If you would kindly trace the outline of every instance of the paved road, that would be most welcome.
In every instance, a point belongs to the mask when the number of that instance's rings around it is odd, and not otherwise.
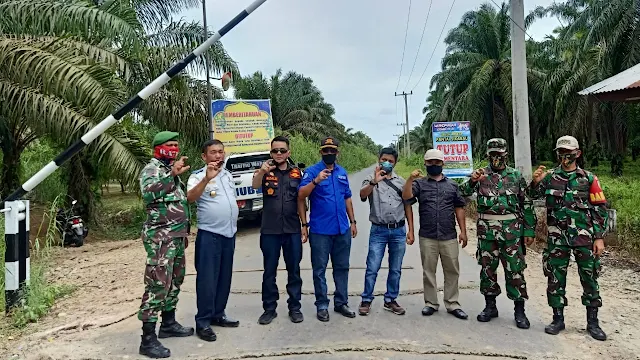
[[[474,260],[461,250],[461,304],[470,316],[469,320],[460,320],[446,313],[443,305],[440,312],[427,319],[420,314],[423,306],[421,268],[418,244],[408,247],[403,267],[400,303],[408,310],[406,315],[398,316],[382,310],[382,297],[377,297],[370,316],[349,319],[332,312],[330,323],[321,323],[315,317],[312,276],[308,245],[304,247],[303,272],[303,310],[306,320],[299,324],[292,324],[287,316],[285,288],[286,272],[279,272],[278,283],[282,294],[278,310],[279,316],[268,326],[258,325],[257,320],[262,311],[260,297],[262,258],[259,248],[258,228],[242,229],[238,237],[234,268],[233,290],[228,307],[228,315],[241,321],[240,327],[233,329],[217,329],[218,339],[215,343],[206,343],[195,337],[164,340],[176,359],[240,359],[245,358],[286,359],[472,359],[544,358],[561,349],[555,338],[543,333],[544,321],[548,320],[529,310],[532,329],[518,330],[512,320],[512,304],[504,296],[499,299],[501,317],[487,324],[477,322],[474,317],[483,307],[483,299],[478,290],[478,267]],[[140,338],[140,323],[133,317],[107,328],[94,330],[88,341],[85,336],[75,342],[72,338],[63,344],[57,344],[57,354],[66,349],[65,359],[106,359],[138,358],[137,352]],[[371,169],[350,176],[359,233],[353,241],[350,278],[350,304],[355,311],[362,290],[369,232],[368,204],[360,201],[357,195],[362,180]],[[178,316],[183,325],[192,325],[195,312],[195,276],[188,276],[180,300]],[[387,270],[381,269],[376,286],[377,293],[384,293]],[[334,290],[330,269],[327,274],[329,291]],[[194,273],[193,262],[189,259],[189,273]],[[442,285],[442,275],[439,269],[438,282]],[[383,264],[386,268],[386,256]]]

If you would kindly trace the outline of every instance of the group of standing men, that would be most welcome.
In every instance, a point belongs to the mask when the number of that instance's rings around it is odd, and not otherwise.
[[[543,256],[543,270],[548,279],[547,296],[553,311],[553,322],[544,328],[548,334],[557,334],[565,328],[563,314],[567,269],[572,251],[576,260],[583,289],[582,303],[587,307],[587,328],[592,337],[603,341],[607,337],[598,324],[597,309],[602,305],[597,282],[607,217],[606,201],[596,176],[575,164],[581,154],[577,140],[569,135],[557,140],[556,150],[560,166],[548,171],[542,166],[535,171],[532,182],[528,185],[518,170],[507,166],[507,142],[503,139],[491,139],[487,144],[488,167],[474,171],[469,180],[460,185],[443,174],[445,156],[439,149],[429,149],[423,158],[427,176],[415,169],[406,181],[393,171],[399,155],[392,147],[382,149],[374,172],[361,185],[360,200],[369,202],[371,227],[362,300],[358,310],[360,315],[368,315],[374,298],[373,290],[386,248],[389,252],[389,270],[383,308],[400,316],[407,312],[397,303],[405,246],[414,244],[413,203],[418,202],[419,220],[419,242],[423,271],[424,302],[423,315],[432,316],[439,308],[436,279],[437,264],[441,259],[444,276],[444,302],[447,312],[460,319],[468,319],[458,300],[459,248],[467,246],[464,197],[477,193],[478,213],[477,227],[478,239],[477,259],[480,266],[480,290],[486,300],[486,306],[476,318],[485,323],[498,316],[496,297],[501,293],[496,273],[500,261],[504,266],[507,297],[515,302],[515,325],[525,329],[531,327],[523,309],[528,296],[525,278],[525,247],[534,241],[536,220],[531,199],[544,197],[547,209],[548,241]],[[141,189],[148,215],[142,233],[146,252],[145,289],[138,317],[144,323],[139,353],[154,358],[170,357],[170,351],[158,341],[158,337],[191,336],[195,329],[180,325],[175,319],[175,310],[185,273],[185,253],[189,223],[188,202],[197,202],[198,229],[195,253],[197,308],[195,333],[203,340],[214,341],[217,337],[211,326],[238,327],[240,322],[226,317],[225,310],[230,291],[238,213],[232,174],[224,168],[224,145],[218,140],[209,140],[202,146],[202,159],[206,166],[191,173],[184,192],[179,176],[189,169],[185,157],[178,158],[178,133],[164,131],[157,134],[153,141],[154,157],[141,174]],[[286,265],[289,318],[294,323],[302,322],[300,265],[304,242],[310,244],[317,319],[329,322],[329,302],[325,273],[331,257],[335,287],[333,310],[346,317],[357,316],[348,306],[348,281],[352,238],[358,236],[347,171],[336,162],[339,151],[339,141],[331,137],[324,138],[319,146],[322,160],[302,171],[288,161],[290,151],[288,138],[278,136],[271,141],[271,159],[254,173],[252,187],[263,192],[264,205],[260,239],[264,268],[262,286],[263,313],[257,322],[267,325],[275,319],[279,292],[275,281],[281,251]],[[158,335],[155,326],[160,312],[162,320]],[[307,198],[311,212],[307,222]]]

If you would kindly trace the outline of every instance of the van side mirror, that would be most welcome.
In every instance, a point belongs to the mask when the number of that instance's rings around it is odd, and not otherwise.
[[[297,166],[298,168],[303,169],[306,167],[306,164],[302,163],[298,163]]]

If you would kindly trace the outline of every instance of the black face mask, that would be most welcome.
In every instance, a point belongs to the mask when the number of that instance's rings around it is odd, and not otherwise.
[[[335,163],[337,154],[323,154],[322,157],[323,162],[326,164],[330,165]]]
[[[442,172],[442,166],[438,165],[427,165],[426,168],[427,173],[432,176],[437,176],[441,174]]]
[[[504,169],[506,166],[506,156],[495,155],[491,155],[490,158],[490,162],[492,170],[493,169]]]

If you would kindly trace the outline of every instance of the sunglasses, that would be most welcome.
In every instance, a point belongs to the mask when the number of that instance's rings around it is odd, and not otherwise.
[[[289,151],[288,149],[280,148],[278,149],[271,149],[270,153],[273,154],[284,154],[288,152]]]
[[[320,151],[325,154],[337,154],[338,150],[334,148],[325,148]]]

